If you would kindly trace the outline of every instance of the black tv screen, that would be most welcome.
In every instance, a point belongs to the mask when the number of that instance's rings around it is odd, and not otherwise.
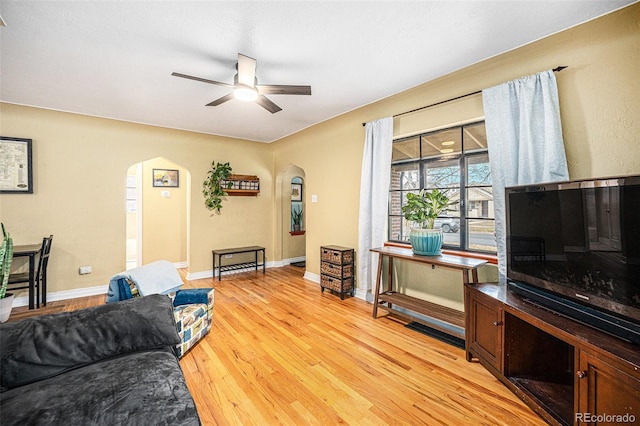
[[[524,283],[572,300],[580,304],[640,322],[640,176],[623,177],[512,187],[506,189],[507,249],[507,279]]]

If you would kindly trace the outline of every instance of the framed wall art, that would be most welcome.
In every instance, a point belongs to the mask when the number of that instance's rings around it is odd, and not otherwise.
[[[302,201],[302,184],[292,183],[291,186],[291,201]]]
[[[0,136],[0,193],[18,193],[33,194],[32,139],[26,139]]]
[[[153,187],[179,187],[179,170],[165,169],[153,169]]]

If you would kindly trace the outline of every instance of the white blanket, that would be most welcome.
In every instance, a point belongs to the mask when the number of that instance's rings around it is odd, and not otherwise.
[[[117,296],[118,280],[122,278],[129,279],[134,282],[141,296],[146,296],[152,294],[167,294],[178,290],[183,284],[181,277],[171,262],[164,260],[160,260],[115,275],[110,279],[109,288],[108,302],[110,297]],[[110,293],[115,290],[115,295]]]

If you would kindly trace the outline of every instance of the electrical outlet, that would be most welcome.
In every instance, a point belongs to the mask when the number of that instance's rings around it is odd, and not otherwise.
[[[79,274],[81,275],[90,274],[92,271],[92,267],[90,266],[81,266],[79,269]]]

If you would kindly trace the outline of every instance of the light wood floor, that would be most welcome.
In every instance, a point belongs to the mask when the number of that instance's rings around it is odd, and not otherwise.
[[[321,293],[319,286],[302,278],[303,268],[288,267],[268,269],[266,275],[253,272],[224,276],[222,282],[206,279],[188,282],[187,287],[212,287],[216,288],[213,326],[209,335],[184,356],[180,362],[204,425],[332,425],[336,424],[367,425],[399,424],[404,425],[541,425],[546,424],[477,362],[467,363],[463,351],[406,328],[403,324],[388,318],[372,319],[370,303],[348,296],[344,301],[329,292]],[[62,302],[53,302],[40,312],[71,310],[104,303],[104,296],[96,296]],[[28,315],[23,308],[15,308],[11,320]]]

